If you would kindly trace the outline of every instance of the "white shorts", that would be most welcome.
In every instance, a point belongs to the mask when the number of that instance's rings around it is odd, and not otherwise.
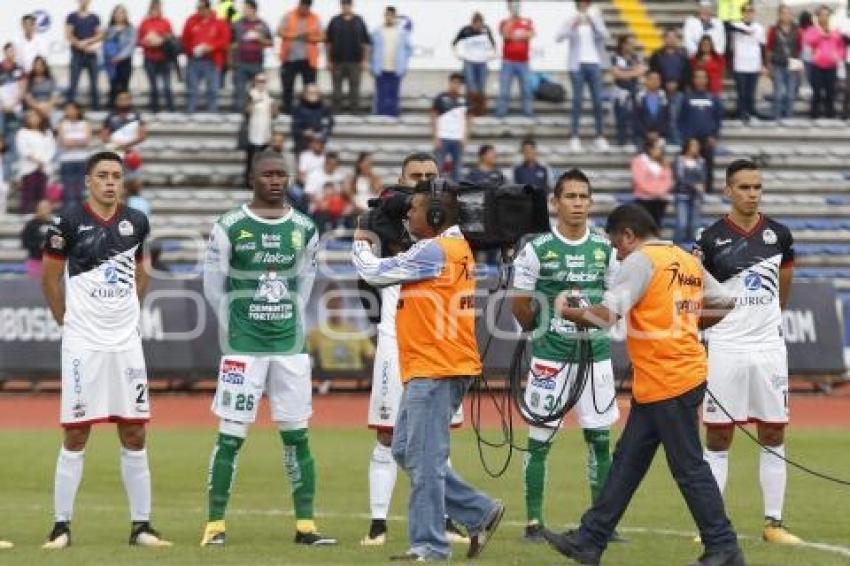
[[[272,421],[277,422],[296,423],[308,421],[312,414],[312,391],[310,358],[306,353],[286,356],[262,356],[226,355],[221,358],[216,393],[212,403],[212,413],[223,419],[245,424],[250,424],[255,422],[260,401],[264,392],[268,393]]]
[[[150,417],[148,384],[144,356],[141,341],[128,344],[127,349],[116,351],[88,350],[63,346],[61,353],[61,408],[60,421],[63,426],[70,427],[105,422],[146,423]]]
[[[750,352],[733,352],[709,347],[708,358],[708,389],[733,419],[729,418],[707,392],[703,404],[703,420],[706,425],[757,422],[784,424],[789,421],[787,352],[784,347]]]
[[[566,364],[532,357],[529,375],[525,390],[525,402],[535,415],[544,417],[555,412],[562,407],[568,396],[569,389],[573,382],[577,368],[576,364]],[[576,413],[579,426],[584,429],[597,429],[611,427],[619,418],[619,411],[616,399],[616,392],[612,365],[610,359],[593,363],[592,374],[588,376],[585,386],[578,401],[573,409]],[[546,427],[553,428],[557,423],[551,423]]]
[[[373,379],[368,412],[368,427],[382,430],[390,430],[394,428],[400,405],[403,388],[400,376],[397,342],[395,338],[379,335],[373,367]],[[463,422],[463,406],[461,405],[453,416],[451,423],[453,427],[459,427]]]

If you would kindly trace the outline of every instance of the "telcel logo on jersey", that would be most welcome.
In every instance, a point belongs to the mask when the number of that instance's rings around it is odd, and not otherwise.
[[[244,382],[246,367],[246,363],[239,361],[225,359],[222,364],[220,379],[222,383],[226,383],[234,385],[242,385]]]
[[[293,262],[295,258],[294,254],[286,254],[279,252],[257,251],[253,257],[253,263],[276,264],[287,264]]]

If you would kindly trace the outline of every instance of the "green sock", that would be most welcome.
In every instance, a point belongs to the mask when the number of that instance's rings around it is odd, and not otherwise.
[[[214,521],[223,520],[237,468],[238,453],[245,439],[220,433],[211,456],[208,474],[208,521]]]
[[[536,521],[539,525],[543,525],[543,495],[546,476],[546,460],[551,444],[528,438],[528,451],[525,455],[524,464],[524,477],[527,518],[529,523]]]
[[[610,431],[607,429],[583,429],[584,438],[588,448],[588,460],[587,469],[592,501],[594,503],[597,501],[607,479],[611,464],[611,457],[609,449],[610,439]]]
[[[315,462],[309,449],[307,429],[297,429],[299,430],[281,431],[280,435],[284,445],[284,468],[292,486],[294,509],[296,520],[313,520],[316,476],[315,469]]]

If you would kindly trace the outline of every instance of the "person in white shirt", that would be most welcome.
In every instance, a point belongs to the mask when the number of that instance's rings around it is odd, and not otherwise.
[[[28,110],[25,115],[23,127],[17,132],[15,140],[18,157],[18,165],[17,176],[20,180],[21,188],[21,213],[28,214],[34,211],[37,203],[44,197],[48,178],[52,171],[52,164],[56,151],[55,141],[46,119],[33,110]]]
[[[247,139],[245,163],[245,185],[248,186],[251,166],[254,156],[259,152],[269,147],[273,133],[274,121],[278,113],[278,105],[271,95],[267,87],[267,76],[261,71],[253,78],[253,85],[247,94],[248,100],[244,109],[247,122]]]
[[[759,23],[754,21],[755,11],[753,4],[746,4],[742,9],[742,21],[730,24],[731,39],[733,54],[733,73],[736,85],[737,103],[737,113],[739,118],[746,123],[753,117],[761,118],[756,109],[756,92],[759,76],[764,70],[764,53],[766,42],[766,35],[764,27]]]
[[[324,168],[326,158],[325,153],[325,143],[321,136],[312,133],[307,148],[298,155],[298,171],[297,180],[300,185],[305,185],[307,178],[314,171]]]
[[[323,167],[312,171],[307,177],[304,186],[305,193],[312,207],[316,200],[321,198],[324,188],[327,183],[333,183],[336,192],[340,194],[345,179],[345,175],[343,171],[339,169],[339,157],[336,152],[331,151],[326,154]]]
[[[709,0],[700,0],[698,7],[697,14],[688,17],[683,26],[683,42],[689,57],[694,57],[697,53],[700,40],[706,35],[711,37],[715,50],[719,54],[724,54],[726,49],[726,31],[722,21],[713,14],[713,2]]]
[[[27,74],[32,70],[33,63],[37,57],[41,56],[46,59],[48,54],[48,47],[46,42],[42,37],[37,34],[35,16],[31,14],[25,14],[22,19],[22,25],[23,37],[15,44],[17,61]]]

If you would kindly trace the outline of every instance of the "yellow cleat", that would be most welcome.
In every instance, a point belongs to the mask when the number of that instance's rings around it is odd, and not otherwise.
[[[205,528],[200,546],[202,547],[209,546],[219,546],[224,545],[226,541],[225,526],[225,520],[220,520],[218,521],[212,521],[208,522]]]
[[[381,546],[385,545],[386,541],[386,533],[381,533],[372,538],[369,534],[365,535],[363,539],[361,539],[360,544],[362,546]]]
[[[14,544],[11,542],[3,540],[0,540],[0,550],[5,550],[14,548]]]
[[[790,533],[783,524],[781,520],[767,518],[762,535],[763,540],[770,543],[784,544],[793,545],[800,544],[804,541],[799,537]]]

